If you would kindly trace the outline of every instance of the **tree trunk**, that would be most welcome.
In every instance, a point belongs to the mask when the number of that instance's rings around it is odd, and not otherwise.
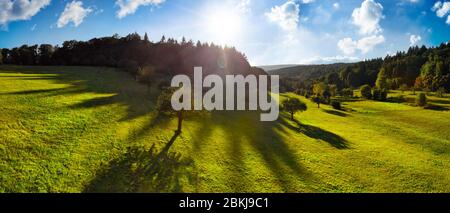
[[[318,105],[318,108],[320,108],[320,103],[316,104]]]
[[[291,120],[294,120],[294,114],[295,113],[291,112]]]
[[[179,111],[178,114],[178,124],[177,133],[181,133],[182,131],[182,127],[183,115],[183,111]]]

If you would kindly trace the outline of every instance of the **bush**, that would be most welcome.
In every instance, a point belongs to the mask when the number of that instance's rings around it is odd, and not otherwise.
[[[416,101],[417,106],[423,107],[427,105],[427,99],[426,94],[422,93],[420,93],[417,98]]]
[[[387,99],[388,94],[387,90],[383,89],[375,89],[373,90],[373,94],[372,96],[374,100],[381,101],[386,101]]]
[[[352,89],[346,88],[347,89],[343,89],[341,93],[342,93],[342,96],[346,97],[350,97],[350,98],[354,96],[354,93]]]
[[[342,107],[341,102],[337,101],[332,101],[331,104],[334,109],[338,110],[342,110]]]
[[[446,93],[445,88],[442,87],[440,88],[436,91],[436,96],[440,98],[443,98],[445,95],[445,91]]]
[[[362,86],[360,90],[361,90],[361,95],[363,98],[370,99],[372,98],[372,89],[369,85],[366,85]]]

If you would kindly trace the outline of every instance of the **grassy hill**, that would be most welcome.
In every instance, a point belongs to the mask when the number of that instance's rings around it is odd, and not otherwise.
[[[308,111],[296,115],[297,121],[289,121],[283,113],[278,122],[260,123],[258,114],[241,112],[231,113],[220,112],[191,116],[186,119],[183,133],[179,136],[174,135],[177,120],[159,116],[155,111],[154,103],[157,92],[137,83],[126,73],[106,68],[66,67],[28,67],[2,66],[0,72],[0,192],[450,192],[450,98],[430,98],[435,110],[418,108],[407,104],[361,101],[345,102],[345,111],[336,111],[327,106],[318,109],[315,104],[303,99],[308,105]],[[284,94],[282,98],[296,95]]]

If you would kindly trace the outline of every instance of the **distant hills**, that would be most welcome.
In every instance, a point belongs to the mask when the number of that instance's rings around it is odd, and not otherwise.
[[[271,65],[255,66],[262,69],[267,72],[270,72],[276,70],[292,67],[299,66],[295,64],[290,64],[286,65]]]
[[[287,66],[289,65],[269,66],[274,69],[269,70],[265,70],[272,75],[280,75],[281,78],[291,78],[295,79],[299,81],[304,81],[312,79],[316,79],[326,75],[330,73],[337,72],[345,68],[355,64],[337,63],[336,64],[316,65],[295,65]],[[276,67],[280,67],[277,70]],[[263,67],[260,68],[265,69]]]

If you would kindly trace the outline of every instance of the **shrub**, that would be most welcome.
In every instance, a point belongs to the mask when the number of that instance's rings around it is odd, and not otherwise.
[[[386,101],[387,100],[387,96],[388,94],[387,90],[383,89],[375,89],[373,90],[373,94],[372,96],[374,100],[382,101]]]
[[[342,96],[346,97],[350,97],[350,98],[354,96],[354,93],[352,89],[346,88],[347,89],[343,89],[341,93],[342,93]]]
[[[361,95],[363,98],[370,99],[372,98],[372,89],[369,85],[365,85],[361,87],[360,92],[361,90]]]
[[[334,109],[338,110],[342,110],[342,107],[341,102],[337,101],[332,101],[331,104]]]
[[[427,99],[426,94],[422,93],[420,93],[417,98],[416,101],[417,106],[423,107],[427,105]]]
[[[403,93],[409,89],[408,86],[409,85],[403,84],[402,84],[399,89],[401,89],[399,90],[403,92],[401,93]]]
[[[442,87],[440,88],[436,91],[436,96],[442,98],[445,96],[445,91],[446,93],[445,88]]]

